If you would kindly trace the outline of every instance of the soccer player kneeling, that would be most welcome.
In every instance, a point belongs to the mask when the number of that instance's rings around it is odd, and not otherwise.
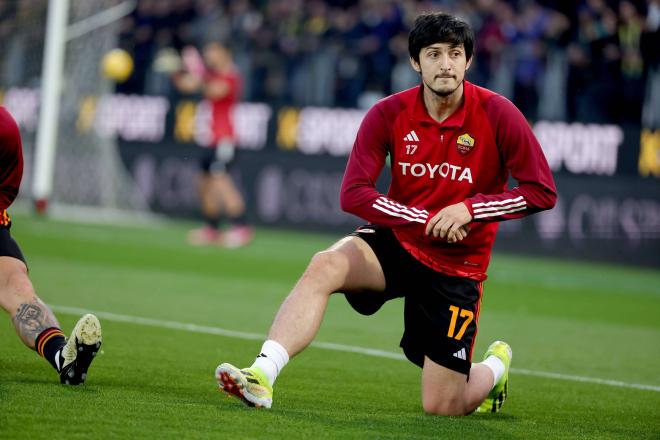
[[[220,388],[251,406],[271,407],[274,382],[288,360],[309,345],[318,331],[330,294],[342,291],[354,309],[363,314],[374,314],[388,299],[405,297],[404,313],[405,329],[400,345],[408,359],[422,368],[422,401],[425,412],[444,415],[465,415],[477,411],[498,412],[507,397],[509,368],[512,356],[510,345],[500,341],[492,342],[481,363],[471,363],[480,309],[482,289],[499,221],[519,218],[553,207],[557,199],[553,178],[539,144],[521,112],[505,98],[463,79],[472,62],[474,35],[468,24],[444,12],[419,15],[409,35],[410,64],[421,76],[420,86],[383,98],[368,111],[360,127],[346,169],[341,191],[342,208],[370,222],[324,251],[317,253],[279,310],[260,353],[251,367],[240,369],[224,362],[215,370]],[[389,154],[391,161],[392,180],[387,196],[376,191],[375,184]],[[507,189],[509,175],[518,181],[518,187]]]

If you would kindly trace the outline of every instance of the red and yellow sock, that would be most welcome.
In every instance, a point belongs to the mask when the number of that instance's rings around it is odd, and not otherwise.
[[[35,348],[39,355],[45,358],[58,372],[61,368],[60,361],[60,350],[66,343],[65,335],[63,333],[58,327],[52,327],[44,330],[38,335],[35,341]]]

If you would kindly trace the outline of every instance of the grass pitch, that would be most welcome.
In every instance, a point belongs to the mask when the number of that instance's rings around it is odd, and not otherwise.
[[[424,415],[420,399],[420,369],[406,361],[311,346],[288,365],[276,384],[272,411],[247,408],[216,390],[213,371],[221,361],[250,365],[278,307],[313,253],[340,237],[259,230],[256,241],[247,248],[233,251],[210,248],[193,248],[185,245],[186,224],[170,224],[146,228],[84,225],[17,216],[12,231],[27,256],[36,290],[43,300],[53,306],[66,333],[79,317],[76,307],[99,312],[104,332],[103,354],[92,365],[86,385],[79,388],[60,386],[50,365],[20,344],[8,318],[0,320],[0,439],[209,438],[357,438],[523,438],[660,438],[660,271],[495,255],[485,287],[476,352],[477,359],[494,338],[509,341],[514,351],[509,398],[500,414],[445,418]],[[402,329],[402,301],[390,302],[374,317],[362,317],[352,312],[342,296],[333,297],[317,340],[396,353]]]

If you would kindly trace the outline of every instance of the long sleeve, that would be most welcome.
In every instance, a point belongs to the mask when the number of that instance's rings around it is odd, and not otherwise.
[[[22,148],[19,129],[16,123],[12,117],[4,108],[0,107],[0,211],[7,209],[12,204],[18,193],[22,176],[23,166]]]
[[[484,105],[489,117],[506,171],[517,181],[518,186],[497,194],[477,194],[465,200],[467,206],[475,221],[485,222],[506,220],[519,218],[554,207],[557,196],[553,176],[538,141],[521,112],[508,99],[496,95]]]
[[[357,134],[353,148],[347,164],[341,187],[340,202],[343,210],[360,217],[371,223],[392,228],[415,228],[422,232],[428,217],[428,211],[420,208],[399,203],[376,190],[376,182],[384,166],[391,142],[390,135],[390,124],[385,116],[382,101],[367,112]]]

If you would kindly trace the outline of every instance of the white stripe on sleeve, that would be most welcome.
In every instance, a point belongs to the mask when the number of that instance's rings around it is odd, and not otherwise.
[[[484,213],[478,214],[474,216],[474,219],[486,218],[491,217],[502,215],[515,212],[521,211],[526,209],[526,206],[522,206],[524,207],[520,207],[506,210],[502,210],[494,212]]]
[[[526,206],[526,201],[522,201],[517,203],[512,203],[505,206],[495,206],[478,208],[474,209],[474,204],[473,207],[473,213],[475,214],[483,212],[494,211],[504,210],[524,206]]]
[[[519,201],[523,200],[523,196],[519,196],[519,197],[512,199],[508,199],[497,201],[493,201],[485,203],[473,203],[472,206],[473,208],[485,206],[501,205],[505,205],[511,203],[519,202]]]
[[[427,211],[409,207],[392,201],[384,197],[380,197],[375,202],[391,210],[398,212],[402,212],[408,215],[413,217],[426,218],[429,216]]]
[[[405,219],[409,221],[416,222],[423,224],[427,223],[426,222],[425,219],[421,218],[417,218],[411,217],[407,215],[404,213],[392,211],[388,209],[387,209],[381,205],[374,203],[372,206],[380,211],[392,216],[401,218]]]

